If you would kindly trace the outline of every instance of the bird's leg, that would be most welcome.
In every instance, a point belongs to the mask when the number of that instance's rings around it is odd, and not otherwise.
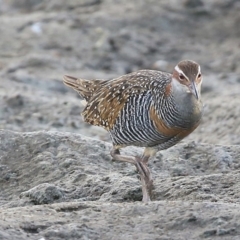
[[[147,162],[145,162],[142,160],[146,157],[144,156],[143,158],[135,157],[136,161],[136,167],[140,175],[140,177],[142,185],[142,189],[143,197],[142,201],[146,203],[150,201],[151,201],[151,195],[153,186],[153,182],[151,174],[149,169],[147,165]]]
[[[131,163],[135,165],[136,165],[136,162],[135,157],[128,156],[124,155],[120,155],[120,153],[119,148],[116,148],[114,146],[110,153],[112,157],[114,160],[126,162]]]
[[[146,148],[142,158],[138,157],[134,157],[122,155],[120,155],[119,147],[118,149],[115,145],[111,151],[111,156],[116,160],[131,163],[135,165],[140,175],[142,185],[142,189],[143,197],[142,201],[146,203],[147,202],[151,201],[151,199],[150,198],[153,186],[153,181],[148,166],[147,167],[148,160],[150,156],[146,150]]]
[[[137,164],[136,166],[139,172],[141,180],[142,186],[143,197],[142,201],[144,202],[148,202],[151,201],[150,197],[152,194],[153,184],[153,180],[150,171],[148,167],[148,162],[149,158],[155,155],[157,155],[156,154],[158,150],[155,148],[150,147],[146,147],[143,154],[142,158],[136,157]]]

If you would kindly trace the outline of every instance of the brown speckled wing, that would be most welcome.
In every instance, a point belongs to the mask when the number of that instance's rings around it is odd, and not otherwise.
[[[144,71],[138,71],[138,72],[125,75],[119,78],[108,81],[99,88],[92,97],[88,103],[82,114],[85,121],[89,123],[97,126],[101,126],[108,130],[112,129],[121,111],[128,100],[129,96],[136,94],[140,94],[148,90],[150,86],[151,79],[144,74]]]

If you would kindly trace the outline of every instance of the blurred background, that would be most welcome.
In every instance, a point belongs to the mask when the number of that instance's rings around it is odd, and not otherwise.
[[[100,128],[91,126],[83,122],[80,114],[83,108],[77,93],[63,85],[61,77],[65,74],[90,79],[108,79],[140,69],[154,69],[171,72],[176,64],[182,59],[191,59],[196,61],[201,65],[204,78],[202,93],[204,105],[204,117],[201,125],[186,141],[192,140],[216,144],[240,144],[240,4],[239,0],[131,0],[0,0],[0,128],[16,131],[34,131],[45,130],[80,133],[89,136],[108,141],[108,135],[106,131]]]

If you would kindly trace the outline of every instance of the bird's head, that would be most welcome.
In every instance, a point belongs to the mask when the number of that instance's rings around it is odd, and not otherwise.
[[[176,87],[178,90],[189,92],[193,94],[197,100],[200,99],[201,95],[201,88],[202,80],[201,69],[199,64],[193,61],[189,60],[184,60],[180,62],[175,66],[172,76],[173,82],[173,83]]]

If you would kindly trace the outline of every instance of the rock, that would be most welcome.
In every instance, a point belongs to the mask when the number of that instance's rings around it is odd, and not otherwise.
[[[6,101],[9,107],[14,108],[19,108],[23,106],[24,104],[24,100],[23,96],[22,96],[19,94],[17,95],[7,99]]]
[[[200,0],[186,0],[184,4],[186,7],[191,8],[202,7],[203,6],[203,2]]]
[[[44,183],[39,185],[38,185],[29,190],[22,193],[20,195],[21,198],[25,197],[30,199],[30,201],[34,203],[36,205],[43,204],[47,204],[52,203],[61,199],[64,197],[64,191],[61,189],[52,184]]]
[[[159,60],[155,62],[152,67],[155,71],[156,70],[167,72],[172,71],[172,70],[174,66],[173,66],[166,61],[162,60]]]
[[[171,239],[197,238],[214,236],[216,238],[223,235],[230,238],[238,234],[237,226],[240,218],[235,215],[240,211],[239,200],[239,170],[238,157],[240,153],[240,146],[228,146],[201,144],[193,142],[180,144],[158,154],[154,161],[149,162],[154,181],[153,202],[148,204],[141,203],[141,187],[135,167],[129,164],[112,161],[109,152],[112,146],[108,143],[93,139],[77,134],[41,131],[37,132],[19,133],[0,130],[0,168],[1,174],[0,183],[0,207],[1,211],[0,228],[0,235],[7,239],[26,239],[25,233],[30,239],[51,238],[65,238],[69,239],[82,238],[95,238],[110,239],[124,230],[128,239],[132,236],[142,239],[153,239],[160,235],[171,237]],[[134,155],[141,154],[141,149],[130,147],[123,151],[124,154]],[[145,229],[143,233],[136,229]],[[24,231],[18,235],[19,230]],[[194,225],[194,237],[192,229]]]

